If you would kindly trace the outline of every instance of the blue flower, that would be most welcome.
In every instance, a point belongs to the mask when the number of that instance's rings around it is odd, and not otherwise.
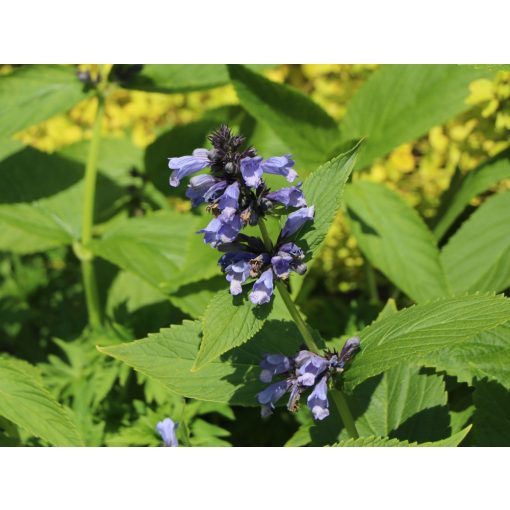
[[[345,343],[340,353],[338,363],[338,368],[343,369],[345,365],[352,357],[355,353],[360,347],[360,341],[359,337],[350,337]]]
[[[247,186],[252,187],[257,187],[261,182],[263,171],[260,165],[262,160],[262,157],[248,157],[242,159],[240,163],[240,167],[241,173],[245,182]]]
[[[263,272],[259,278],[255,283],[251,292],[249,296],[250,301],[254,304],[258,305],[268,303],[271,299],[273,291],[273,273],[271,267]]]
[[[160,435],[162,437],[164,446],[169,447],[178,447],[178,442],[176,436],[176,431],[178,424],[173,422],[170,418],[166,418],[157,424],[156,430]]]
[[[278,157],[272,157],[264,161],[260,165],[264,173],[272,174],[281,175],[286,177],[288,182],[293,182],[297,176],[297,174],[292,168],[294,162],[291,158],[290,154],[284,156]]]
[[[197,233],[204,233],[204,242],[211,245],[214,249],[223,244],[232,243],[236,238],[244,225],[239,215],[234,215],[230,217],[221,214],[209,222],[205,229],[201,229]]]
[[[256,257],[256,254],[245,252],[229,252],[222,256],[219,261],[219,264],[223,271],[227,274],[226,278],[230,283],[230,293],[233,295],[239,295],[242,291],[242,283],[250,276],[251,266],[250,261]]]
[[[218,207],[222,213],[226,218],[231,218],[238,212],[240,191],[239,184],[238,182],[234,182],[234,183],[228,186],[223,194],[219,199],[218,203]]]
[[[295,359],[295,361],[297,368],[296,372],[298,376],[297,381],[302,385],[306,387],[311,387],[316,383],[316,379],[321,375],[329,368],[329,364],[328,360],[320,356],[309,351],[304,350],[299,352]]]
[[[260,374],[260,381],[266,383],[270,383],[275,375],[278,375],[289,371],[293,364],[293,360],[287,356],[280,354],[272,354],[268,355],[266,354],[263,359],[260,363],[262,370]]]
[[[269,416],[273,411],[275,407],[276,402],[287,392],[291,385],[291,382],[287,380],[283,380],[273,384],[269,386],[264,390],[257,395],[258,402],[262,405],[261,413],[263,417]]]
[[[209,150],[202,148],[194,150],[192,155],[184,156],[175,158],[169,158],[168,167],[173,170],[173,171],[170,177],[170,184],[172,187],[176,187],[180,184],[180,180],[187,176],[195,173],[209,166],[210,165],[209,154]]]
[[[216,198],[214,195],[220,193],[227,185],[227,183],[208,174],[202,174],[191,178],[185,195],[192,201],[192,206],[196,207],[202,203],[210,200],[211,194]]]
[[[309,396],[307,400],[307,404],[313,415],[315,420],[322,420],[328,416],[329,414],[327,394],[328,387],[327,382],[327,376],[325,375],[317,384]]]
[[[302,276],[306,272],[307,266],[302,261],[304,258],[303,250],[293,243],[285,243],[278,248],[277,254],[271,258],[271,262],[275,275],[280,279],[288,279],[290,271],[294,271]]]
[[[302,207],[307,206],[303,191],[300,189],[302,184],[300,183],[295,186],[282,188],[277,191],[268,193],[266,196],[267,199],[278,202],[288,207]]]
[[[314,217],[314,206],[306,207],[299,209],[288,216],[280,235],[281,240],[291,236],[301,229],[302,226],[309,221],[312,221]]]

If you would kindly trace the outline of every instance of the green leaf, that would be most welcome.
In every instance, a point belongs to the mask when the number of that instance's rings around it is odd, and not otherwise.
[[[245,295],[232,296],[227,288],[216,294],[207,307],[203,320],[203,337],[199,351],[192,370],[197,371],[222,354],[245,343],[255,335],[260,330],[271,313],[276,297],[269,303],[261,306],[252,304]]]
[[[77,79],[75,67],[59,65],[28,65],[20,68],[9,74],[0,77],[0,138],[7,137],[24,129],[47,119],[56,114],[65,112],[90,95],[84,91],[84,85]]]
[[[494,329],[482,333],[465,342],[429,354],[423,360],[424,366],[430,366],[454,376],[461,382],[465,382],[472,385],[475,379],[486,379],[496,381],[504,387],[510,390],[510,344],[510,321]]]
[[[39,375],[34,367],[20,360],[0,358],[0,414],[24,429],[29,433],[46,441],[55,446],[81,446],[82,442],[70,413],[56,401],[53,397],[43,386]]]
[[[485,162],[474,170],[469,172],[464,176],[460,177],[458,182],[452,182],[449,189],[442,198],[441,207],[438,213],[439,220],[434,229],[434,234],[437,240],[442,238],[458,216],[462,213],[471,200],[506,178],[510,178],[510,150],[506,150],[497,155],[493,158]]]
[[[356,418],[356,428],[361,436],[387,436],[409,441],[421,442],[443,438],[448,434],[449,424],[449,418],[447,405],[447,395],[443,378],[437,375],[420,373],[420,369],[406,364],[402,364],[388,370],[381,376],[367,380],[356,388],[353,395],[349,397],[350,410]]]
[[[433,236],[417,212],[400,198],[398,194],[381,185],[365,181],[359,181],[346,187],[345,198],[352,231],[363,252],[373,265],[380,270],[398,287],[414,300],[420,302],[448,295],[449,291],[445,275],[440,260],[440,255]]]
[[[56,154],[49,155],[31,148],[25,148],[0,162],[0,177],[4,185],[0,191],[0,221],[3,233],[0,243],[0,249],[23,253],[30,253],[47,249],[62,244],[67,244],[80,237],[82,217],[83,185],[84,166]],[[95,217],[97,222],[106,221],[115,213],[120,205],[124,192],[109,179],[100,175],[98,179],[95,207]]]
[[[468,87],[471,81],[492,74],[488,70],[456,65],[384,65],[368,79],[351,100],[341,125],[342,141],[367,137],[367,142],[357,163],[357,168],[365,168],[377,158],[385,156],[394,148],[405,142],[411,141],[424,134],[434,126],[442,124],[454,116],[468,109],[469,105],[465,101],[469,92]]]
[[[204,217],[187,213],[180,213],[170,210],[157,212],[143,217],[128,219],[113,226],[105,232],[103,238],[94,242],[91,247],[95,253],[125,270],[133,272],[165,293],[170,293],[182,285],[207,278],[217,273],[217,253],[204,243],[196,231],[204,226]]]
[[[340,155],[323,165],[305,180],[302,188],[308,204],[315,206],[315,215],[313,225],[301,238],[312,255],[319,253],[321,247],[341,205],[344,188],[353,168],[360,145],[358,144],[349,151]]]
[[[446,246],[442,249],[441,259],[453,292],[474,291],[501,291],[510,286],[510,190],[493,196],[480,206],[451,238]]]
[[[174,93],[187,92],[207,89],[221,86],[227,84],[229,80],[228,72],[225,65],[221,64],[145,64],[139,73],[134,74],[132,78],[122,83],[123,86],[127,88],[152,92]],[[253,64],[249,66],[255,71],[260,71],[273,66],[270,64]]]
[[[225,288],[226,282],[224,275],[218,275],[208,279],[182,285],[169,296],[172,303],[193,318],[202,318],[210,302],[217,292]]]
[[[476,383],[474,395],[474,401],[476,409],[474,417],[474,425],[473,429],[475,440],[477,446],[510,446],[510,391],[495,382],[489,382],[484,380]]]
[[[339,447],[456,447],[462,442],[469,432],[472,426],[470,426],[446,439],[437,441],[418,444],[417,442],[411,443],[407,441],[401,441],[392,438],[371,436],[367,437],[363,437],[356,439],[346,439],[332,446]]]
[[[269,127],[292,151],[298,165],[305,171],[310,171],[328,159],[339,143],[339,133],[335,121],[315,103],[307,97],[289,86],[273,82],[259,75],[240,65],[228,65],[229,72],[241,104],[257,121]],[[301,170],[300,175],[305,175]]]
[[[412,362],[418,366],[429,353],[469,341],[479,334],[492,329],[508,321],[510,316],[510,299],[500,296],[475,294],[444,299],[402,310],[365,328],[359,335],[361,339],[361,350],[355,357],[351,365],[344,375],[345,384],[352,388],[367,378],[378,374],[403,362]]]
[[[108,347],[97,347],[100,351],[122,361],[142,373],[154,379],[171,391],[185,397],[216,402],[252,406],[257,406],[256,394],[266,386],[259,382],[258,377],[260,372],[259,363],[264,353],[271,352],[278,346],[278,351],[290,355],[295,353],[300,343],[299,332],[293,323],[276,320],[269,320],[258,334],[250,341],[218,359],[213,361],[197,372],[190,372],[198,353],[201,337],[201,323],[186,321],[181,325],[165,329],[142,340]]]

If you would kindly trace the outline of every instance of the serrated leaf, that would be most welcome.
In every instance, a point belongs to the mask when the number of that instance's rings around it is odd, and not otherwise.
[[[345,197],[351,228],[363,252],[373,265],[380,270],[398,287],[414,300],[420,302],[449,295],[448,284],[441,264],[439,251],[432,234],[417,212],[403,201],[396,193],[381,185],[366,181],[360,181],[346,186]]]
[[[351,365],[344,375],[344,382],[352,388],[367,379],[403,362],[411,362],[418,365],[432,352],[458,345],[471,340],[478,334],[491,330],[507,322],[510,317],[510,299],[500,296],[475,294],[438,300],[434,302],[405,309],[385,319],[378,321],[367,327],[359,334],[361,341],[361,350],[355,357]]]
[[[315,215],[313,224],[300,239],[305,243],[311,255],[318,254],[323,243],[341,205],[344,188],[353,168],[360,145],[358,144],[349,151],[340,155],[323,165],[305,180],[302,188],[308,204],[315,206]]]
[[[392,438],[372,436],[355,439],[350,439],[344,440],[334,445],[336,447],[456,447],[462,442],[469,432],[472,426],[470,426],[446,439],[433,442],[420,443],[410,443],[407,441],[401,441]]]
[[[27,363],[13,359],[0,358],[0,415],[13,422],[35,436],[44,440],[55,446],[79,446],[83,444],[70,413],[56,401],[52,395],[44,388],[35,368]]]
[[[186,284],[207,278],[217,273],[217,253],[204,243],[201,237],[195,232],[204,226],[204,218],[190,213],[181,213],[171,210],[164,210],[139,218],[128,219],[113,226],[105,232],[103,238],[92,243],[92,250],[98,255],[126,270],[134,273],[167,294]]]
[[[17,69],[11,73],[0,77],[0,138],[4,138],[20,131],[25,128],[45,120],[54,115],[68,110],[80,101],[91,95],[84,90],[85,85],[78,80],[76,73],[76,68],[62,65],[28,65]]]
[[[480,206],[451,238],[446,246],[442,249],[441,259],[453,292],[474,291],[501,291],[510,286],[510,190],[493,196]]]
[[[461,382],[465,382],[472,385],[475,379],[481,380],[485,379],[496,381],[504,387],[510,390],[510,321],[494,329],[482,333],[469,340],[445,349],[433,352],[424,358],[423,362],[424,366],[430,366],[454,376]]]
[[[475,441],[477,446],[510,446],[510,391],[504,388],[497,383],[483,380],[478,382],[475,386],[474,399],[476,410],[475,409],[473,430]]]
[[[243,65],[228,65],[230,76],[242,106],[259,122],[267,126],[290,148],[300,170],[310,171],[328,159],[335,148],[339,143],[339,133],[335,121],[323,110],[306,96],[289,86],[273,82],[251,71]],[[301,171],[299,175],[303,176],[305,172]]]
[[[175,326],[150,335],[145,339],[119,345],[97,348],[102,352],[122,361],[142,373],[154,379],[171,391],[179,395],[200,400],[251,406],[257,405],[256,394],[266,386],[257,380],[260,372],[259,363],[264,353],[276,351],[274,346],[278,346],[278,351],[288,355],[295,354],[300,342],[299,332],[293,323],[279,320],[269,320],[258,334],[250,341],[218,359],[213,361],[197,372],[190,372],[197,355],[201,339],[201,323],[186,321],[180,326]]]
[[[281,318],[283,311],[279,296],[275,296],[270,303],[261,306],[252,304],[245,295],[232,296],[227,288],[217,293],[207,308],[202,322],[203,326],[203,337],[198,354],[192,369],[194,371],[200,370],[208,363],[217,358],[222,354],[245,343],[260,331],[266,321],[270,316],[274,318]],[[271,313],[275,307],[275,313]]]
[[[439,219],[434,228],[434,234],[437,240],[441,239],[456,219],[463,211],[472,199],[495,185],[500,181],[506,178],[510,178],[510,150],[505,150],[460,178],[458,183],[455,180],[442,198],[440,210],[438,213]]]
[[[471,81],[492,74],[488,70],[456,65],[384,65],[371,76],[356,93],[348,105],[347,112],[341,123],[342,141],[367,137],[367,142],[355,167],[362,169],[366,167],[376,158],[384,156],[402,143],[411,141],[424,134],[434,126],[442,124],[452,117],[468,109],[469,105],[465,101],[469,93],[468,87]]]

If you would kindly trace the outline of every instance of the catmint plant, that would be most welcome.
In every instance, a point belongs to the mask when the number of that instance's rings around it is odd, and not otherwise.
[[[222,126],[209,136],[213,149],[196,148],[191,155],[169,158],[169,167],[172,171],[169,182],[171,186],[178,186],[183,178],[210,167],[210,173],[192,176],[185,194],[195,207],[203,203],[207,204],[207,209],[214,216],[207,226],[197,232],[204,235],[204,242],[224,253],[219,260],[219,265],[230,285],[231,295],[242,294],[242,284],[251,279],[256,280],[249,295],[252,304],[261,305],[269,303],[273,293],[275,280],[288,281],[290,271],[302,275],[306,272],[305,254],[297,243],[299,235],[305,225],[313,221],[314,206],[308,207],[301,187],[302,183],[272,192],[263,179],[263,174],[274,174],[284,176],[288,182],[293,182],[297,177],[291,154],[263,159],[252,146],[243,150],[245,137],[233,134],[227,126]],[[244,227],[260,224],[265,216],[289,214],[274,247],[269,245],[261,239],[240,233]]]

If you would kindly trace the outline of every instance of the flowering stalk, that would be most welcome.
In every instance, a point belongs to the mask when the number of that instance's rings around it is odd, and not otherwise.
[[[283,282],[277,281],[276,286],[291,316],[299,330],[307,347],[311,352],[318,353],[319,351],[310,331],[293,301]],[[344,394],[341,390],[334,388],[331,393],[335,404],[348,433],[352,439],[359,437],[352,414],[349,407]],[[272,251],[272,243],[262,218],[258,223],[265,246],[268,251]]]
[[[101,132],[101,127],[104,114],[104,99],[101,94],[97,94],[97,107],[93,130],[85,172],[84,185],[84,196],[81,243],[79,252],[81,260],[85,294],[90,326],[94,328],[100,327],[102,323],[102,317],[93,261],[93,256],[89,249],[89,245],[92,239],[92,234],[97,174],[97,164]]]

